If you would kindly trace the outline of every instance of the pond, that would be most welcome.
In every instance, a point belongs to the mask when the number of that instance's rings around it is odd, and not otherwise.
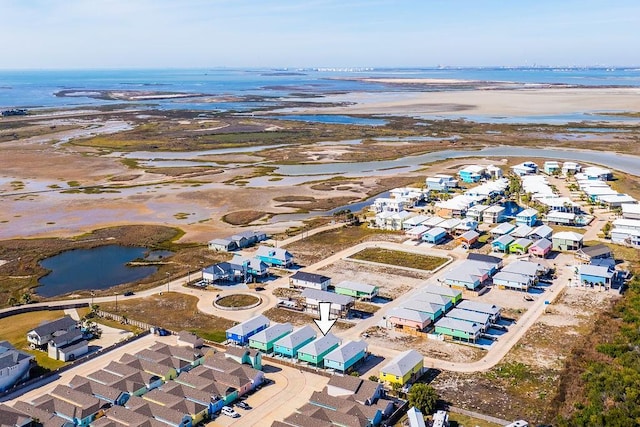
[[[172,255],[171,251],[151,251],[147,248],[141,247],[127,247],[115,245],[109,245],[88,249],[78,249],[67,251],[41,261],[40,265],[52,272],[38,280],[41,287],[37,287],[37,293],[44,297],[52,297],[82,290],[103,289],[143,279],[157,271],[157,266],[127,266],[129,262],[143,258],[150,261],[157,261]]]

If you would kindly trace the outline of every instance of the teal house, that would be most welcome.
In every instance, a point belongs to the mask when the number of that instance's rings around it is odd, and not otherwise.
[[[264,246],[259,246],[255,254],[255,258],[256,258],[270,266],[274,266],[283,267],[287,268],[293,266],[293,255],[284,249],[280,248],[276,248]]]
[[[445,317],[436,322],[435,327],[435,333],[447,336],[451,338],[468,342],[475,342],[480,337],[482,330],[481,326],[476,323],[473,323],[447,317]]]
[[[350,341],[333,350],[324,356],[324,364],[325,368],[330,368],[340,372],[346,372],[357,363],[365,358],[367,350],[367,345],[365,341],[362,340],[358,341]]]
[[[522,225],[533,226],[537,223],[538,210],[529,208],[522,211],[516,215],[516,225],[518,226]]]
[[[451,299],[445,296],[441,295],[425,292],[419,294],[414,297],[414,300],[427,303],[435,304],[443,306],[443,313],[453,308],[454,304]]]
[[[291,333],[281,338],[274,343],[273,350],[276,355],[293,358],[297,355],[298,350],[315,339],[317,335],[315,331],[311,326],[307,325],[294,331]]]
[[[411,300],[404,304],[403,307],[410,310],[416,311],[427,314],[432,321],[434,321],[445,313],[443,311],[444,307],[441,305],[415,300]]]
[[[249,347],[266,353],[270,353],[273,351],[274,343],[283,337],[291,333],[293,329],[292,325],[288,322],[283,324],[275,324],[257,333],[249,338]]]
[[[492,242],[491,246],[493,251],[497,251],[505,253],[509,252],[510,247],[515,240],[513,236],[506,234],[501,236]]]
[[[328,353],[340,346],[340,339],[331,333],[327,333],[324,337],[319,338],[305,345],[299,349],[297,354],[298,360],[320,367],[324,365],[324,358]]]

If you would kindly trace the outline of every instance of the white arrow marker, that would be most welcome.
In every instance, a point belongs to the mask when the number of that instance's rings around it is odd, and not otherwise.
[[[314,319],[314,321],[323,335],[326,335],[335,323],[337,319],[332,319],[334,320],[329,319],[330,314],[330,310],[331,302],[319,302],[320,319]]]

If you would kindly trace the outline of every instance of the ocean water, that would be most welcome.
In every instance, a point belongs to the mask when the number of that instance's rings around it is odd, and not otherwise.
[[[313,101],[324,94],[340,92],[378,92],[420,90],[425,88],[392,86],[378,83],[357,81],[352,79],[365,77],[432,78],[510,82],[526,84],[561,84],[591,86],[627,86],[640,87],[640,68],[606,69],[602,68],[440,68],[368,69],[348,69],[344,70],[326,69],[279,70],[267,69],[226,69],[111,70],[54,70],[0,71],[0,109],[19,107],[25,108],[80,107],[115,104],[127,104],[134,108],[144,105],[159,109],[190,109],[206,111],[249,111],[262,108],[282,105],[282,100],[288,97]],[[182,99],[133,101],[106,100],[96,99],[87,96],[59,97],[54,94],[62,90],[92,91],[101,90],[140,90],[205,94],[210,97]],[[236,97],[261,97],[249,100]],[[442,88],[432,88],[428,90],[442,90]],[[232,99],[218,99],[228,96]]]

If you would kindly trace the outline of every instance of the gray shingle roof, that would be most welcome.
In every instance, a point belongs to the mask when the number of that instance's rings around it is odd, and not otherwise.
[[[60,330],[66,330],[72,326],[77,325],[77,322],[69,316],[67,315],[63,317],[49,322],[43,323],[37,327],[32,330],[40,336],[40,337],[48,335]]]
[[[323,283],[331,279],[326,276],[318,274],[301,271],[298,271],[292,275],[291,279],[299,280],[314,283],[319,283],[317,284]]]
[[[414,350],[408,350],[401,353],[392,359],[388,364],[381,368],[381,372],[397,376],[402,377],[413,369],[417,365],[423,362],[424,357],[421,354]]]

